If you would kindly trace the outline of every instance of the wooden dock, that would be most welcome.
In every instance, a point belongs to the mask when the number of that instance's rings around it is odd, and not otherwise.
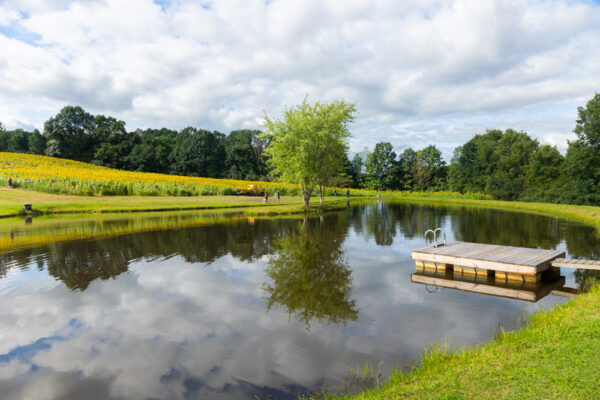
[[[411,251],[411,257],[416,262],[416,273],[411,275],[411,282],[435,286],[535,302],[550,293],[565,297],[575,297],[578,293],[578,289],[564,287],[565,279],[560,276],[560,268],[575,268],[600,270],[600,260],[565,259],[565,252],[559,251],[496,245],[462,242],[436,243],[434,231],[434,245]]]
[[[475,275],[486,274],[490,271],[506,274],[507,279],[514,275],[534,277],[553,266],[552,261],[561,257],[564,261],[565,253],[561,251],[537,249],[508,246],[460,242],[451,242],[435,247],[425,247],[411,252],[411,258],[417,261],[417,266],[421,265],[426,268],[432,266],[436,269],[443,269],[458,266],[473,270]]]

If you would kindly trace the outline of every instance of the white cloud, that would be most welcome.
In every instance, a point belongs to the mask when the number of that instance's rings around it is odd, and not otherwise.
[[[508,128],[513,119],[523,120],[527,130],[542,141],[569,137],[577,105],[582,105],[600,88],[600,6],[586,2],[548,1],[445,2],[431,1],[417,3],[349,1],[222,1],[210,2],[172,1],[161,6],[149,0],[111,1],[7,1],[0,9],[0,24],[8,26],[0,35],[4,56],[0,63],[0,103],[12,103],[11,116],[0,115],[9,129],[24,120],[39,127],[65,104],[79,104],[91,112],[110,114],[129,122],[129,128],[165,126],[178,129],[189,125],[225,131],[242,127],[256,127],[264,112],[277,117],[286,105],[298,104],[308,93],[311,100],[344,98],[357,104],[359,111],[352,148],[357,151],[380,140],[390,140],[398,147],[409,140],[392,127],[402,125],[424,133],[421,142],[440,145],[448,158],[455,141],[443,140],[444,133],[466,125],[471,130],[458,132],[462,141],[487,128]],[[556,111],[542,120],[532,116],[548,109]],[[458,122],[453,128],[443,126],[448,117]],[[566,117],[571,118],[569,130],[562,131]],[[52,111],[42,115],[41,109]]]

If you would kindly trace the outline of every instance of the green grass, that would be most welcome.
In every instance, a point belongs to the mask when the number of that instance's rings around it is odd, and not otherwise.
[[[408,373],[394,372],[388,382],[371,390],[355,395],[351,395],[341,398],[366,399],[495,399],[600,399],[600,286],[596,286],[589,292],[551,310],[533,315],[525,328],[515,332],[500,332],[494,340],[484,345],[451,351],[447,348],[437,346],[428,350],[421,359],[420,366]]]
[[[229,208],[242,208],[246,209],[261,208],[269,208],[268,214],[302,212],[306,211],[302,206],[301,197],[281,197],[280,203],[271,198],[268,203],[264,202],[262,197],[239,196],[205,196],[183,197],[157,196],[91,196],[59,195],[16,189],[0,188],[0,217],[19,215],[23,214],[23,204],[31,204],[36,212],[44,214],[71,213],[114,212],[155,211]],[[326,199],[323,209],[327,209],[340,198],[331,197]],[[312,198],[310,204],[315,209],[320,209],[318,198]],[[255,212],[256,216],[262,213]]]
[[[412,196],[390,196],[393,198],[408,202],[419,203],[425,203],[429,205],[438,205],[442,206],[455,205],[459,205],[477,208],[488,208],[530,213],[562,218],[570,220],[575,220],[595,227],[600,229],[600,207],[594,206],[584,206],[561,204],[542,203],[511,201],[489,200],[480,200],[459,198],[451,196],[446,197],[436,196],[425,196],[420,194]]]
[[[303,208],[300,197],[282,196],[280,203],[271,198],[267,204],[259,197],[235,196],[201,196],[183,197],[161,196],[94,196],[60,195],[17,189],[0,188],[0,217],[18,215],[23,213],[23,204],[31,203],[36,211],[46,214],[57,213],[119,212],[140,211],[156,211],[231,208],[245,208],[247,214],[254,216],[304,212],[312,210]],[[473,207],[482,207],[540,214],[575,220],[600,228],[600,207],[541,203],[517,202],[490,200],[479,200],[453,193],[433,193],[385,192],[380,194],[381,198],[434,205],[459,205]],[[317,197],[311,198],[311,206],[318,210],[335,210],[345,207],[347,198],[343,196],[328,196],[324,205],[320,206]],[[356,197],[351,197],[353,205],[358,200],[371,200],[376,197]]]

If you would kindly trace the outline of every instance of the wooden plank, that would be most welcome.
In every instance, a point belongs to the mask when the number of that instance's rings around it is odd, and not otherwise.
[[[560,258],[558,258],[551,261],[550,264],[551,266],[556,267],[572,268],[581,269],[600,270],[600,260],[579,260]]]
[[[489,261],[506,261],[510,258],[514,258],[513,263],[524,264],[522,259],[530,259],[535,262],[528,263],[533,266],[542,262],[546,259],[555,258],[564,252],[552,250],[523,248],[508,246],[502,246],[482,244],[470,243],[452,242],[445,246],[435,248],[431,247],[422,248],[414,251],[421,253],[440,254],[458,256],[469,258],[485,259]]]

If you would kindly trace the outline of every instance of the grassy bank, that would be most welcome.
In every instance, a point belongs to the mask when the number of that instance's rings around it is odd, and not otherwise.
[[[593,226],[600,229],[600,207],[596,206],[584,206],[561,204],[542,203],[511,201],[487,200],[479,200],[449,196],[447,197],[423,196],[419,194],[407,196],[396,196],[392,195],[388,197],[408,202],[423,203],[442,206],[457,205],[472,207],[516,211],[574,220]]]
[[[596,399],[600,397],[600,287],[596,286],[589,292],[551,310],[534,315],[526,327],[516,332],[500,332],[492,342],[480,346],[454,351],[437,347],[430,349],[423,357],[419,368],[407,373],[394,373],[387,383],[370,391],[343,398],[362,399],[388,399],[415,398],[438,399]]]
[[[95,196],[61,195],[18,189],[0,188],[0,217],[22,215],[24,204],[32,204],[35,211],[42,214],[113,212],[166,211],[203,209],[244,208],[247,215],[254,216],[306,212],[299,196],[282,196],[279,202],[272,198],[266,204],[261,197],[227,195],[217,196],[189,196],[185,197],[167,196]],[[431,193],[385,192],[380,194],[374,193],[369,196],[362,192],[360,196],[351,196],[352,203],[380,198],[416,203],[424,203],[441,206],[456,205],[483,208],[481,207],[532,213],[575,220],[600,228],[600,207],[542,203],[517,202],[473,199],[470,195],[462,195],[455,193]],[[347,199],[343,196],[327,196],[324,204],[320,205],[317,197],[312,197],[310,205],[316,210],[324,211],[345,208]]]
[[[244,208],[246,213],[252,216],[297,213],[309,211],[325,211],[345,208],[348,199],[344,196],[326,196],[325,203],[321,205],[317,196],[312,196],[309,209],[303,207],[301,197],[297,196],[282,196],[279,202],[271,196],[269,202],[264,202],[263,197],[227,195],[195,196],[99,196],[63,195],[12,188],[0,188],[0,217],[23,215],[23,204],[31,204],[36,213],[43,214],[76,213],[132,212],[149,211],[165,211],[205,209]],[[464,199],[465,196],[455,193],[430,193],[387,192],[382,194],[362,192],[358,195],[352,194],[350,198],[352,202],[371,200],[383,195],[383,198],[394,198],[419,201],[447,201]]]
[[[282,197],[280,202],[272,200],[265,204],[262,197],[240,196],[205,196],[183,197],[159,196],[87,196],[59,195],[16,189],[0,188],[0,217],[7,216],[22,215],[24,204],[31,204],[35,212],[43,214],[66,213],[84,213],[127,212],[208,209],[231,208],[251,208],[266,207],[290,212],[299,209],[302,203],[300,197]],[[311,205],[318,205],[318,199],[312,199]],[[332,199],[327,199],[327,203],[331,203]]]

